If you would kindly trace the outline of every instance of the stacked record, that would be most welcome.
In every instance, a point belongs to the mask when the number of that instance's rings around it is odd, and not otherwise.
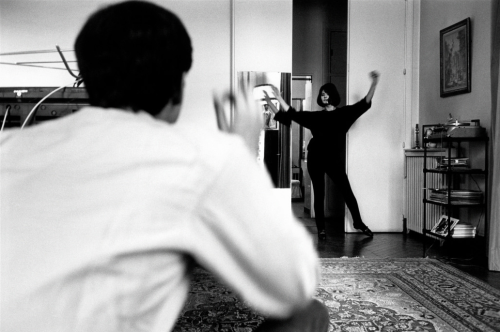
[[[481,204],[483,200],[483,194],[481,191],[465,190],[451,190],[450,192],[449,203],[448,200],[448,189],[432,189],[429,198],[430,200],[442,203],[447,203],[460,205],[477,204]]]
[[[469,224],[464,223],[462,224],[458,224],[453,228],[451,232],[451,236],[454,238],[474,238],[476,234],[476,227]]]

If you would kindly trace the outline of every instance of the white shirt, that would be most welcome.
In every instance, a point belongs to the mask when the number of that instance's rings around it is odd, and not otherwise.
[[[254,308],[264,314],[283,318],[313,295],[318,279],[318,259],[309,234],[288,209],[284,211],[273,206],[271,181],[258,165],[238,136],[158,121],[145,112],[133,113],[120,110],[87,107],[74,114],[24,129],[5,130],[1,135],[1,331],[11,332],[106,331],[170,331],[185,301],[189,287],[189,269],[191,258],[220,278]]]

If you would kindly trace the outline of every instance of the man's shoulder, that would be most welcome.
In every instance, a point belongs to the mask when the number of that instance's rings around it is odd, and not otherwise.
[[[220,131],[215,128],[211,128],[206,125],[195,123],[182,123],[184,122],[170,123],[157,119],[145,112],[140,112],[134,113],[126,111],[114,109],[103,109],[90,107],[85,110],[89,113],[94,112],[90,117],[100,119],[110,127],[119,127],[117,131],[128,130],[137,140],[141,137],[147,137],[147,139],[155,139],[160,140],[165,139],[164,144],[168,146],[169,140],[173,140],[172,144],[183,144],[187,148],[191,147],[201,149],[213,149],[220,150],[225,145],[235,144],[235,135],[229,135]],[[156,143],[160,144],[163,142],[159,141]],[[95,113],[100,113],[96,117]]]
[[[181,125],[177,126],[173,125],[186,144],[197,151],[197,153],[213,160],[216,159],[223,160],[229,157],[238,150],[247,149],[241,137],[233,134],[222,132],[215,128],[214,129],[201,125]]]

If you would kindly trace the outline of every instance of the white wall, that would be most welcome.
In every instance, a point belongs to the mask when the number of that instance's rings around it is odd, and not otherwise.
[[[236,71],[284,72],[292,73],[292,24],[293,4],[293,0],[235,0],[235,63]]]
[[[447,121],[450,112],[456,118],[464,120],[480,119],[481,123],[489,132],[491,116],[491,93],[490,70],[492,30],[492,0],[477,0],[473,1],[467,0],[456,1],[432,0],[422,0],[421,4],[420,59],[420,120],[422,124],[442,123]],[[440,98],[440,59],[439,46],[441,30],[467,18],[471,17],[471,92],[459,95],[444,98]]]
[[[402,217],[403,197],[403,173],[404,153],[402,144],[404,140],[405,78],[403,71],[405,67],[405,27],[406,5],[404,0],[379,0],[375,1],[359,0],[349,0],[348,81],[348,104],[353,104],[365,96],[370,86],[369,71],[378,70],[381,74],[380,81],[373,99],[372,107],[354,123],[348,134],[347,153],[347,170],[353,191],[357,199],[364,222],[375,232],[401,232],[403,228]],[[351,230],[352,221],[349,213],[347,219],[347,231]]]
[[[17,1],[0,1],[0,49],[1,53],[40,50],[55,50],[55,44],[59,45],[63,49],[73,49],[73,43],[77,33],[89,13],[97,9],[99,2],[53,1],[40,1],[21,0]],[[71,84],[75,81],[68,73],[62,70],[55,70],[26,67],[0,65],[0,86],[58,86],[66,84]],[[55,52],[50,54],[5,56],[0,56],[0,61],[5,62],[32,61],[56,61],[61,59]],[[71,52],[65,54],[69,60],[74,60],[74,56]],[[57,67],[64,68],[61,64]]]
[[[186,26],[194,44],[193,66],[187,77],[183,111],[179,121],[191,121],[216,128],[215,117],[212,108],[212,95],[214,91],[221,91],[230,88],[235,63],[237,70],[291,72],[292,0],[272,0],[268,1],[250,0],[155,0],[155,2],[175,12]],[[78,32],[88,16],[102,5],[119,1],[108,1],[50,0],[46,1],[28,0],[1,0],[0,5],[0,53],[52,49],[58,44],[62,49],[73,49],[73,44]],[[74,79],[66,71],[4,65],[0,65],[0,86],[51,86],[72,85]],[[0,62],[37,61],[52,61],[60,59],[56,52],[42,55],[0,56]],[[234,22],[237,33],[234,39],[236,52],[232,49],[231,18],[233,7],[236,14]],[[71,60],[75,59],[72,52],[64,54]],[[232,54],[236,54],[235,62],[231,62]]]

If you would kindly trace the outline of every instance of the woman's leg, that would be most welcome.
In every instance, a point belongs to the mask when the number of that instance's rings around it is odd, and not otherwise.
[[[329,323],[329,319],[328,310],[324,304],[314,299],[307,307],[293,314],[290,318],[282,320],[276,319],[266,319],[254,332],[324,332],[328,331]]]
[[[358,204],[345,171],[337,166],[333,166],[328,168],[327,173],[329,177],[333,180],[336,186],[340,188],[343,198],[352,216],[353,220],[353,224],[354,228],[361,230],[366,234],[372,236],[371,232],[362,220],[360,213]],[[368,232],[364,231],[368,230]]]
[[[314,197],[314,204],[315,218],[318,234],[325,231],[324,210],[325,181],[325,175],[323,161],[313,152],[309,151],[307,159],[307,164],[309,175],[311,179],[313,187]]]

